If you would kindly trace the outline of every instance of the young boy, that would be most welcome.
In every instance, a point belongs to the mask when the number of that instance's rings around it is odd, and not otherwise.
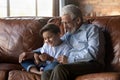
[[[32,60],[26,60],[21,62],[21,65],[28,71],[38,74],[42,74],[42,71],[51,70],[58,64],[62,62],[62,60],[61,62],[59,58],[62,54],[63,55],[67,57],[69,54],[70,47],[63,41],[60,38],[60,30],[58,26],[54,24],[48,23],[50,24],[46,24],[40,31],[40,33],[43,37],[44,41],[44,45],[40,48],[36,50],[33,50],[33,53],[35,53],[34,56],[35,62]],[[42,69],[42,70],[39,69],[43,68]]]

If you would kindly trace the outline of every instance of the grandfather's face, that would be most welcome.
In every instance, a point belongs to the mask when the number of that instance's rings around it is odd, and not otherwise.
[[[64,27],[66,32],[68,32],[73,33],[77,30],[78,26],[76,21],[71,19],[70,15],[64,15],[60,18],[62,19],[62,23]]]

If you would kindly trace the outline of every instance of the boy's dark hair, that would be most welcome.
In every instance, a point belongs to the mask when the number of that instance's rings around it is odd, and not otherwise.
[[[42,33],[48,31],[49,31],[55,34],[60,33],[60,30],[58,26],[52,23],[49,23],[45,25],[40,31],[40,35],[44,34]]]

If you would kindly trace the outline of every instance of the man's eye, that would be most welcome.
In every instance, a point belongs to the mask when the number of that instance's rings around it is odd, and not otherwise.
[[[70,21],[66,22],[62,22],[62,24],[70,24],[72,22]]]
[[[67,24],[67,22],[62,22],[62,24]]]
[[[63,24],[66,22],[61,22]]]

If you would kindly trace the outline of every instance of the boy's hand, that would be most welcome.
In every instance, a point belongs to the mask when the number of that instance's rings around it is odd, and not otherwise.
[[[26,54],[24,51],[23,54],[22,52],[19,56],[19,63],[21,63],[24,59],[25,61]]]
[[[35,60],[35,62],[37,65],[40,64],[41,61],[39,60]]]
[[[48,54],[44,53],[43,53],[39,55],[40,60],[42,61],[46,61],[48,58]]]
[[[29,52],[24,52],[20,54],[19,57],[19,63],[20,63],[25,60],[28,59],[34,58],[33,57],[33,53]]]

